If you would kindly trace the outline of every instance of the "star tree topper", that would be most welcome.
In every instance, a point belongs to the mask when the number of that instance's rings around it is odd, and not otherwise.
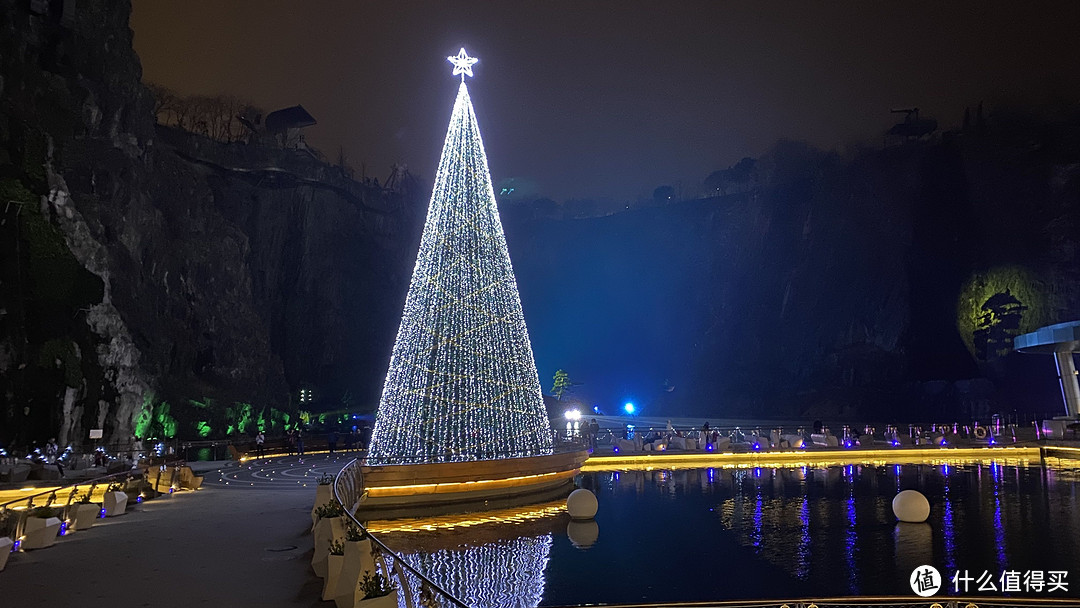
[[[462,82],[466,75],[473,78],[472,66],[479,61],[477,58],[469,57],[464,48],[462,48],[457,56],[450,56],[446,59],[454,65],[454,69],[452,75],[462,74]]]

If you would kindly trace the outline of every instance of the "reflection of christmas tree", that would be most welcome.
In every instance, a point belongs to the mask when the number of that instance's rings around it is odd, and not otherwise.
[[[373,431],[369,457],[371,463],[429,462],[525,456],[551,452],[552,441],[536,368],[473,107],[466,86],[462,80],[451,117],[418,254]],[[455,73],[471,74],[472,59],[462,53],[449,59],[455,64]]]
[[[543,599],[545,586],[544,574],[553,541],[552,534],[526,536],[480,544],[462,544],[459,548],[420,552],[403,556],[409,563],[442,588],[469,606],[480,608],[509,608],[537,606]]]

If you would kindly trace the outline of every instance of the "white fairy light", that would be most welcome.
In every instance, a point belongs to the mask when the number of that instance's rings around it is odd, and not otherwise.
[[[447,59],[454,65],[454,69],[452,75],[462,74],[462,82],[465,76],[473,77],[472,66],[478,62],[478,58],[469,57],[462,46],[457,56],[448,56]]]
[[[383,390],[370,445],[369,462],[392,464],[503,458],[551,453],[552,439],[528,333],[496,203],[481,137],[466,85],[462,82],[454,105],[417,258]],[[466,56],[463,48],[455,62],[455,73],[470,74],[475,59]]]
[[[546,588],[544,575],[553,542],[552,534],[548,533],[538,536],[528,536],[479,544],[467,543],[455,549],[442,549],[405,555],[404,559],[453,596],[476,608],[522,608],[540,605]]]

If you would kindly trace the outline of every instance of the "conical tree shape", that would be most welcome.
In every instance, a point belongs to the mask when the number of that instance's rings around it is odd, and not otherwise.
[[[488,170],[487,161],[471,100],[464,81],[460,86],[443,149],[417,259],[382,394],[369,451],[370,464],[417,463],[502,458],[550,453],[552,438],[525,321]]]

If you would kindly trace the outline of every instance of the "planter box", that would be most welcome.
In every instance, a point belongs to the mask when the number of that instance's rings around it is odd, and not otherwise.
[[[355,608],[398,608],[398,591],[394,590],[390,594],[376,598],[370,599],[362,599],[355,604]]]
[[[205,476],[196,476],[190,467],[184,466],[180,471],[180,481],[181,487],[193,490],[198,490],[201,486]]]
[[[120,491],[105,493],[102,507],[105,511],[104,517],[111,517],[124,514],[126,510],[126,506],[128,499],[127,493]]]
[[[358,585],[365,572],[376,572],[376,566],[371,551],[371,542],[367,539],[359,541],[344,542],[344,549],[343,562],[332,597],[337,608],[353,608],[359,599]]]
[[[101,506],[94,503],[80,503],[73,506],[71,513],[72,515],[69,529],[76,531],[90,529],[93,525],[100,514]]]
[[[343,540],[345,533],[345,517],[319,519],[314,529],[314,550],[311,564],[317,576],[326,577],[327,571],[327,560],[329,556],[329,545],[335,540]]]
[[[313,530],[318,522],[318,518],[315,513],[317,508],[333,500],[332,489],[332,485],[317,485],[315,502],[311,510],[312,530]]]
[[[0,571],[3,571],[10,556],[14,542],[11,538],[5,537],[0,537]]]
[[[327,568],[321,599],[325,601],[334,599],[333,593],[336,589],[341,575],[343,563],[345,559],[343,555],[336,555],[330,554],[327,559]]]
[[[61,526],[61,519],[54,517],[47,518],[33,517],[29,517],[26,522],[25,526],[24,537],[21,546],[22,550],[27,550],[51,547],[55,542]]]

